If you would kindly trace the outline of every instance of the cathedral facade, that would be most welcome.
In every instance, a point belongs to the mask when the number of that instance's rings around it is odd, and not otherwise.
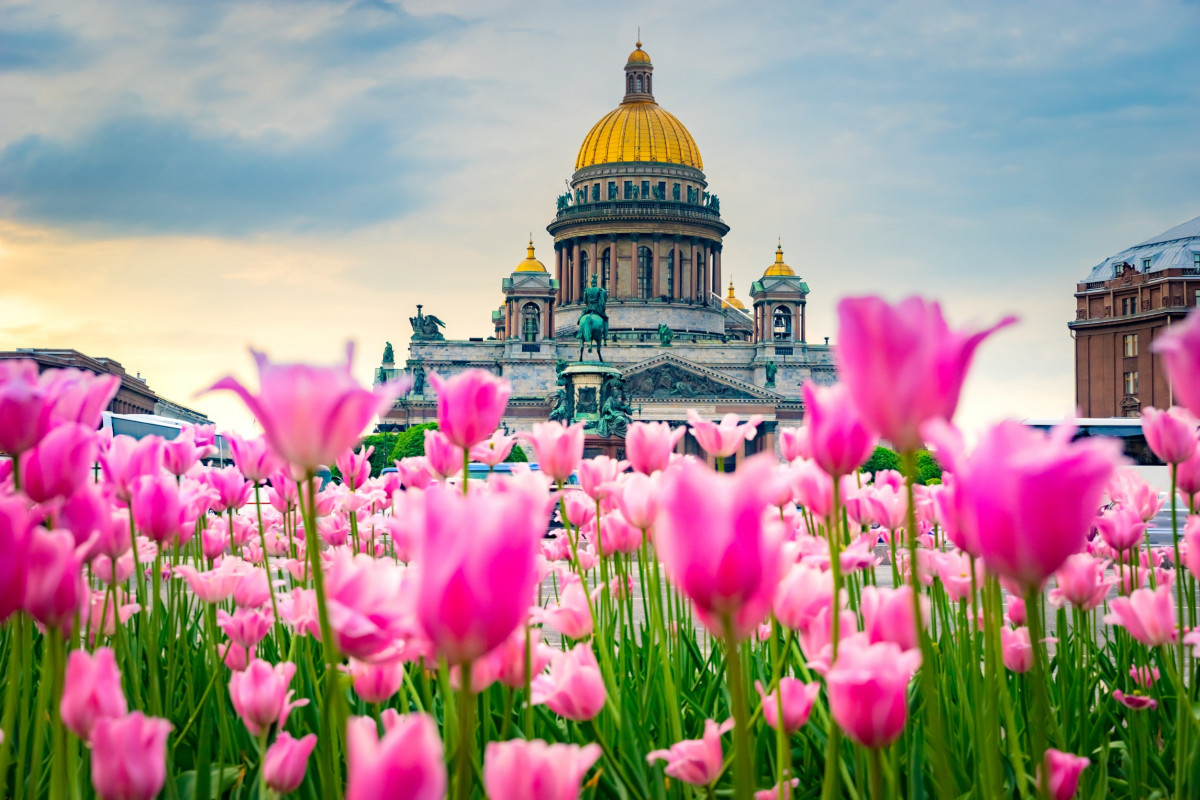
[[[525,257],[501,283],[503,302],[492,314],[491,337],[445,340],[439,319],[418,307],[406,362],[396,363],[389,347],[376,376],[377,383],[411,370],[417,386],[384,417],[382,428],[399,429],[436,419],[436,401],[425,377],[432,372],[446,375],[469,368],[484,368],[507,378],[514,386],[505,427],[517,432],[546,419],[588,422],[588,453],[623,454],[623,434],[627,421],[660,421],[685,425],[689,408],[707,417],[762,415],[761,434],[737,458],[774,448],[778,423],[797,423],[803,416],[800,387],[805,380],[829,384],[836,378],[828,339],[810,344],[806,323],[807,283],[784,261],[782,246],[750,288],[751,308],[739,300],[723,272],[723,242],[731,227],[722,218],[719,198],[710,188],[697,144],[681,122],[655,102],[653,64],[639,41],[622,71],[623,101],[591,127],[580,148],[568,190],[557,198],[557,212],[547,228],[555,243],[551,271],[537,258],[531,241]],[[681,452],[701,453],[689,434],[680,445]]]

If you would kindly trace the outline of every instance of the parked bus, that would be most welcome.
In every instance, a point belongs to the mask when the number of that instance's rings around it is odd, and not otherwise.
[[[169,441],[177,437],[186,423],[177,419],[147,414],[119,414],[103,411],[101,425],[101,429],[108,430],[114,435],[125,435],[138,439],[151,435],[157,435]],[[229,445],[224,435],[218,434],[215,438],[215,445],[218,449],[217,453],[207,458],[203,459],[203,463],[216,466],[227,466],[233,463]]]

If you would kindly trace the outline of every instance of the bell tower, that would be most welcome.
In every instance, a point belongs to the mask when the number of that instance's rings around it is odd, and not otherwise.
[[[630,55],[624,69],[626,88],[623,100],[624,103],[641,101],[654,102],[652,86],[652,78],[653,68],[649,55],[642,49],[642,41],[636,41],[636,48]]]

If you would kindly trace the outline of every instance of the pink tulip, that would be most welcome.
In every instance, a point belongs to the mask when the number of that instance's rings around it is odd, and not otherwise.
[[[1140,514],[1136,511],[1120,504],[1105,511],[1093,521],[1102,539],[1116,552],[1123,553],[1137,548],[1142,543],[1147,523],[1143,522]]]
[[[485,658],[493,658],[497,661],[495,673],[499,682],[511,688],[523,688],[525,679],[526,628],[518,628],[505,642],[488,654]],[[538,676],[546,670],[556,651],[541,642],[539,632],[535,629],[528,629],[530,638],[528,646],[531,655],[530,666],[530,676]]]
[[[726,414],[719,424],[702,419],[695,411],[688,410],[688,418],[691,432],[697,442],[708,454],[718,458],[727,458],[733,456],[741,446],[743,442],[752,440],[757,432],[757,427],[762,421],[762,415],[751,415],[746,423],[740,424],[738,414]]]
[[[1190,458],[1178,464],[1176,468],[1177,489],[1184,497],[1185,504],[1197,505],[1200,498],[1200,434],[1198,435],[1196,450]]]
[[[270,630],[274,620],[270,610],[260,610],[244,608],[238,608],[232,615],[222,609],[217,610],[217,625],[230,639],[245,647],[253,647],[263,640]]]
[[[618,553],[635,553],[640,549],[643,539],[639,528],[629,523],[618,510],[604,515],[599,522],[599,530],[597,536],[598,551],[603,557],[608,557]]]
[[[1185,462],[1195,454],[1197,447],[1197,418],[1185,408],[1173,407],[1166,411],[1151,407],[1145,407],[1142,412],[1142,427],[1147,443],[1155,454],[1167,464],[1176,465]]]
[[[50,394],[39,382],[38,365],[33,361],[28,359],[0,360],[0,453],[16,456],[33,448],[51,428],[51,414],[53,406]]]
[[[676,447],[687,431],[686,427],[680,426],[673,428],[666,422],[638,422],[629,426],[625,440],[626,455],[633,470],[646,476],[664,470],[667,466]]]
[[[594,653],[588,644],[580,643],[570,650],[556,653],[550,663],[549,674],[537,676],[532,683],[532,702],[536,705],[545,704],[553,711],[561,716],[578,722],[592,719],[603,709],[606,699],[606,688]]]
[[[517,436],[503,435],[498,429],[487,439],[474,445],[470,449],[470,456],[473,461],[484,464],[490,467],[495,467],[507,460],[517,440]]]
[[[1065,753],[1052,748],[1046,750],[1044,768],[1039,779],[1049,774],[1048,793],[1051,800],[1070,800],[1075,796],[1080,776],[1082,772],[1090,763],[1089,759],[1071,754]]]
[[[212,505],[212,510],[222,513],[227,511],[240,509],[248,503],[252,494],[253,484],[247,481],[238,468],[234,467],[226,467],[219,469],[213,469],[208,472],[208,483],[216,493],[216,502]]]
[[[1148,688],[1152,687],[1159,679],[1160,675],[1157,667],[1139,667],[1135,665],[1131,667],[1129,673],[1134,683],[1141,687]]]
[[[862,588],[861,609],[865,630],[872,644],[889,641],[895,643],[904,651],[919,647],[918,629],[914,617],[912,585],[905,585],[895,589],[866,586]],[[929,616],[928,598],[923,595],[920,599],[924,616]]]
[[[193,500],[178,486],[175,477],[164,474],[141,476],[135,480],[131,489],[131,506],[138,531],[157,543],[163,545],[173,542],[178,536],[194,526],[197,515]]]
[[[794,631],[805,631],[821,611],[833,605],[833,584],[832,573],[821,570],[806,563],[801,563],[791,567],[780,582],[775,593],[773,609],[776,617],[782,625]]]
[[[370,703],[384,703],[398,692],[403,682],[404,674],[404,663],[398,660],[375,663],[363,662],[351,659],[348,671],[352,677],[355,691],[363,701]]]
[[[1113,699],[1132,710],[1144,710],[1148,709],[1152,710],[1157,707],[1157,701],[1153,698],[1138,694],[1128,695],[1118,689],[1112,691],[1112,695]]]
[[[434,486],[424,492],[424,529],[416,591],[416,612],[419,624],[438,652],[454,663],[463,663],[477,658],[503,642],[524,619],[537,581],[536,564],[538,545],[549,521],[529,492],[484,490],[463,495],[450,487]]]
[[[58,423],[77,423],[94,432],[100,425],[102,414],[118,391],[122,380],[119,376],[110,374],[101,375],[85,370],[68,368],[45,371],[40,377],[40,383],[46,389],[53,407],[52,420]]]
[[[778,437],[781,454],[785,461],[790,462],[800,459],[812,459],[812,452],[809,429],[804,427],[783,427],[778,430]]]
[[[115,600],[105,591],[93,591],[86,612],[86,618],[80,626],[87,631],[89,644],[94,643],[98,635],[115,636],[117,624],[123,624],[142,608],[139,603],[126,603],[126,593],[117,587]]]
[[[596,512],[596,502],[585,494],[575,491],[564,491],[562,495],[563,505],[566,511],[566,522],[575,527],[580,528],[589,523],[594,519]]]
[[[387,660],[400,637],[413,627],[411,602],[402,592],[402,570],[390,560],[378,560],[362,554],[354,555],[345,550],[336,551],[326,566],[325,591],[330,624],[338,651],[348,656],[365,661]],[[262,570],[256,570],[257,575],[263,575]]]
[[[268,787],[281,794],[287,794],[296,790],[304,779],[308,759],[317,742],[317,735],[309,734],[297,740],[285,731],[280,733],[264,755],[262,765],[264,780]]]
[[[657,546],[669,577],[692,601],[701,620],[715,633],[743,639],[750,635],[769,610],[784,566],[781,559],[782,525],[764,518],[774,458],[766,455],[746,460],[738,471],[729,476],[714,472],[698,461],[687,461],[662,474],[660,510],[655,525]]]
[[[1154,647],[1176,641],[1178,634],[1170,585],[1160,584],[1157,589],[1136,589],[1127,597],[1116,597],[1110,601],[1112,612],[1104,617],[1105,623],[1123,626],[1133,638],[1150,647]]]
[[[772,788],[757,791],[754,796],[754,800],[791,800],[794,796],[794,790],[799,786],[799,779],[794,778],[783,784],[782,789],[778,784]]]
[[[1152,351],[1160,354],[1174,394],[1192,414],[1200,415],[1200,314],[1189,313],[1183,321],[1169,326],[1166,332],[1157,337],[1151,347]]]
[[[370,459],[375,449],[372,445],[359,448],[357,452],[351,451],[344,453],[337,458],[335,462],[345,484],[352,491],[359,489],[370,477],[371,466]]]
[[[583,778],[602,753],[600,746],[594,743],[583,746],[568,744],[547,744],[543,741],[510,740],[502,742],[490,742],[486,749],[483,772],[483,784],[490,800],[577,800]]]
[[[23,606],[28,567],[27,560],[34,523],[30,516],[24,499],[18,496],[0,497],[0,624]],[[0,361],[0,368],[6,362]]]
[[[164,439],[157,436],[147,436],[139,440],[125,435],[114,436],[106,451],[102,452],[99,458],[105,475],[117,498],[127,503],[130,499],[133,483],[139,477],[145,475],[156,475],[162,472]]]
[[[721,774],[723,763],[723,754],[720,739],[721,735],[733,729],[734,721],[729,719],[719,725],[710,719],[705,721],[705,730],[702,739],[681,741],[674,744],[667,750],[656,750],[647,754],[646,759],[651,764],[658,760],[664,760],[668,762],[664,770],[666,775],[692,785],[703,786],[713,783]]]
[[[276,723],[283,729],[290,710],[297,706],[307,705],[308,699],[291,702],[292,692],[287,688],[296,670],[296,664],[289,662],[273,665],[260,659],[254,659],[244,671],[232,674],[229,684],[230,697],[234,708],[251,734],[257,736]]]
[[[84,742],[90,742],[93,728],[99,719],[123,717],[127,712],[126,700],[121,689],[121,677],[113,651],[106,647],[101,647],[92,656],[83,650],[72,650],[68,658],[60,707],[60,715],[65,726]]]
[[[982,587],[984,576],[981,562],[974,562],[974,571],[971,557],[962,551],[950,551],[935,557],[934,562],[938,576],[951,599],[955,601],[970,600],[975,587]]]
[[[428,463],[428,459],[424,456],[415,456],[394,461],[403,486],[409,489],[423,489],[429,486],[436,472]]]
[[[1003,626],[1000,631],[1001,637],[1002,660],[1006,668],[1012,672],[1021,673],[1027,672],[1032,668],[1034,656],[1028,628],[1024,626],[1014,629]]]
[[[333,463],[337,456],[351,448],[374,417],[391,406],[392,402],[411,386],[408,380],[389,381],[370,391],[361,387],[350,372],[354,348],[351,343],[346,350],[346,364],[336,367],[318,367],[309,365],[271,363],[264,353],[251,351],[258,367],[260,391],[255,396],[235,378],[228,377],[217,382],[210,390],[231,390],[241,398],[262,426],[264,435],[274,451],[294,467],[310,472],[325,464]]]
[[[1120,456],[1120,443],[1094,437],[1071,442],[1072,429],[1061,426],[1048,434],[1008,420],[985,431],[974,451],[967,457],[949,444],[945,426],[931,428],[930,432],[943,443],[937,454],[955,473],[953,496],[955,514],[971,552],[978,550],[988,571],[1010,578],[1025,587],[1038,587],[1063,564],[1067,557],[1085,549],[1086,538],[1107,483]]]
[[[23,453],[19,458],[23,491],[36,502],[46,502],[56,498],[68,498],[86,484],[90,470],[95,460],[96,448],[94,431],[76,423],[62,423],[51,429],[39,442],[37,446]]]
[[[382,739],[378,738],[376,722],[369,717],[351,717],[346,727],[347,772],[346,800],[445,800],[447,787],[447,778],[442,745],[437,726],[432,717],[418,712],[401,716],[390,708],[382,714],[385,733]]]
[[[57,628],[65,635],[70,633],[76,614],[81,612],[89,596],[88,590],[81,571],[82,555],[76,548],[73,536],[67,531],[38,529],[34,530],[28,544],[26,580],[23,604],[24,610],[44,626]]]
[[[225,436],[229,444],[235,465],[249,481],[260,485],[284,468],[284,461],[271,450],[266,438],[261,436],[248,439],[228,432]]]
[[[639,473],[634,473],[625,476],[621,479],[618,490],[614,496],[621,514],[633,526],[644,531],[652,528],[658,513],[659,491],[660,481],[657,477]]]
[[[449,378],[443,378],[437,373],[430,373],[429,381],[437,396],[437,413],[439,428],[453,444],[461,448],[468,449],[491,435],[502,419],[512,388],[508,381],[480,369],[468,369]]]
[[[760,682],[755,681],[755,687],[761,697],[763,719],[771,728],[779,730],[779,694],[782,693],[783,721],[784,732],[790,736],[804,726],[808,720],[812,707],[820,691],[820,684],[816,682],[805,683],[791,677],[782,677],[779,682],[778,691],[767,694]]]
[[[1015,596],[1008,598],[1007,615],[1009,621],[1018,626],[1023,625],[1027,623],[1027,611],[1024,599],[1020,597]]]
[[[1112,499],[1118,504],[1126,507],[1137,513],[1144,522],[1151,521],[1164,504],[1164,500],[1160,499],[1158,489],[1150,484],[1131,468],[1121,468],[1116,470],[1107,488]]]
[[[799,506],[807,510],[813,515],[821,519],[827,518],[832,512],[832,499],[833,479],[813,461],[796,460],[788,468],[788,476],[791,486],[793,501]]]
[[[230,598],[244,576],[255,569],[238,558],[227,557],[215,569],[205,572],[199,572],[191,565],[181,564],[173,569],[173,574],[184,579],[193,593],[203,602],[216,603]]]
[[[806,423],[813,460],[829,475],[837,477],[855,472],[873,453],[878,439],[859,416],[851,402],[848,388],[843,384],[821,387],[805,382],[803,392],[806,414]]]
[[[166,740],[173,726],[166,720],[144,716],[136,711],[125,716],[96,720],[92,730],[92,747],[91,770],[93,786],[101,800],[152,800],[157,797],[165,782]]]
[[[605,455],[600,455],[593,458],[581,461],[579,468],[579,475],[580,485],[586,495],[594,500],[604,500],[612,494],[616,487],[616,481],[628,466],[628,462],[615,459]]]
[[[557,604],[541,612],[539,619],[570,639],[582,639],[591,635],[593,628],[593,621],[586,594],[578,575],[568,575],[564,577]]]
[[[1085,553],[1078,553],[1067,558],[1055,575],[1057,587],[1049,592],[1048,597],[1054,605],[1070,604],[1085,611],[1091,611],[1103,602],[1115,581],[1104,579],[1108,562],[1101,561]]]
[[[948,328],[939,305],[914,296],[892,306],[876,296],[841,300],[838,307],[839,327],[835,358],[839,375],[864,420],[899,450],[916,450],[922,445],[921,424],[933,419],[952,420],[965,377],[977,347],[994,332],[1015,322],[1015,317],[1006,317],[990,328],[974,333]]]
[[[839,648],[837,659],[826,675],[828,700],[831,714],[839,726],[853,739],[864,746],[874,748],[887,746],[902,734],[907,718],[907,689],[912,676],[920,663],[920,653],[912,650],[905,651],[892,642],[869,644],[856,637],[844,641]]]
[[[1186,567],[1192,572],[1193,576],[1200,577],[1200,515],[1188,517],[1184,527],[1184,534],[1183,538],[1184,552],[1181,559]]]
[[[107,540],[113,514],[111,501],[100,488],[91,484],[84,484],[65,501],[58,510],[56,521],[58,526],[71,531],[78,546],[85,544],[95,535],[96,539],[89,545],[87,559],[90,560],[95,554],[106,551],[104,545],[112,544]],[[124,541],[129,539],[127,522],[124,531]]]
[[[455,476],[461,476],[464,468],[464,450],[451,442],[444,434],[436,430],[428,429],[423,432],[425,457],[425,464],[432,474],[439,478],[444,479]]]
[[[187,473],[203,458],[213,453],[215,449],[207,445],[198,444],[195,439],[195,429],[190,426],[185,426],[175,438],[166,442],[163,447],[163,466],[172,475],[181,476]]]
[[[536,423],[526,437],[536,452],[539,470],[557,482],[567,482],[581,461],[585,435],[583,423],[565,426],[558,422]]]

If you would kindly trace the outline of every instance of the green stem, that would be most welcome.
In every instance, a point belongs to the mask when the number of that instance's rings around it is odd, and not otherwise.
[[[473,757],[475,737],[475,698],[472,691],[471,680],[471,661],[461,664],[461,687],[457,693],[458,717],[458,748],[455,756],[456,768],[456,799],[461,800],[469,800],[473,788],[471,764]]]
[[[870,784],[871,790],[870,796],[873,798],[881,798],[885,797],[883,786],[883,775],[880,748],[868,748]],[[783,797],[782,790],[781,797]]]
[[[282,624],[279,615],[270,566],[265,537],[265,532],[262,515],[259,483],[254,481],[254,498],[261,545],[263,553],[263,564],[267,577],[278,650],[282,653],[285,646]]]
[[[753,778],[754,764],[751,752],[749,734],[749,716],[745,685],[740,654],[732,621],[727,619],[725,623],[725,639],[727,679],[734,722],[734,797],[738,800],[750,800],[753,796]]]
[[[9,641],[9,649],[6,669],[4,674],[6,682],[3,712],[0,718],[0,729],[3,733],[3,739],[0,743],[0,797],[5,797],[8,767],[16,729],[16,718],[20,684],[22,676],[22,669],[21,665],[29,636],[27,629],[28,622],[23,614],[18,613],[13,616],[7,626],[6,637]]]

